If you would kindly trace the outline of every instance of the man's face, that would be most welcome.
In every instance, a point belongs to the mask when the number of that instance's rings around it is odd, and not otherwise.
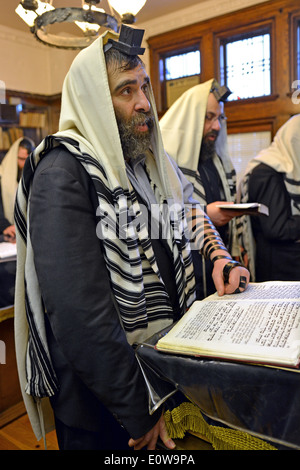
[[[149,79],[143,66],[139,64],[135,69],[129,70],[117,70],[108,68],[108,76],[110,89],[114,108],[119,130],[124,156],[127,159],[136,157],[147,150],[150,144],[150,138],[154,123],[153,115],[148,97]]]
[[[18,152],[18,167],[21,171],[23,169],[25,162],[29,154],[28,153],[27,149],[26,149],[23,147],[19,147]]]
[[[210,93],[208,98],[207,107],[204,126],[203,135],[203,139],[208,143],[215,143],[221,128],[220,120],[223,115],[223,103],[217,101],[213,93]]]
[[[210,93],[208,99],[204,126],[203,130],[203,134],[200,152],[200,160],[203,161],[212,158],[215,152],[215,148],[216,140],[219,134],[221,127],[220,123],[223,117],[223,103],[219,103],[216,99],[212,92]]]

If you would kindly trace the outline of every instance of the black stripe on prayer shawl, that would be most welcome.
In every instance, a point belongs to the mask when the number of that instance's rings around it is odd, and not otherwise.
[[[238,231],[243,229],[243,221],[242,217],[244,216],[237,216],[236,219],[236,227]]]
[[[18,190],[22,192],[23,197],[27,204],[29,192],[30,185],[33,174],[36,167],[33,153],[31,153],[27,159],[24,168],[23,172],[23,176],[20,181]],[[15,210],[14,214],[15,222],[18,228],[19,232],[22,237],[26,245],[27,238],[27,224],[26,219],[18,202],[18,198],[16,198],[15,205]]]
[[[145,293],[149,299],[151,296],[151,303],[147,305],[147,309],[145,309],[144,301],[145,299],[138,294],[133,295],[132,291],[127,291],[119,285],[114,287],[114,292],[116,299],[120,301],[120,311],[124,327],[128,332],[132,332],[140,328],[146,328],[149,322],[149,316],[152,321],[163,319],[173,319],[173,310],[168,297],[161,283],[156,282],[151,285],[145,286]]]
[[[84,163],[97,169],[101,172],[104,178],[106,178],[106,173],[100,163],[93,158],[89,156],[90,155],[83,153],[82,155],[81,153],[77,155],[77,159],[82,163]],[[93,175],[89,174],[92,178],[93,180]],[[80,153],[79,147],[78,150]]]
[[[107,265],[110,270],[118,275],[120,275],[124,281],[135,283],[139,283],[143,282],[143,274],[141,273],[137,275],[132,274],[131,272],[127,272],[121,268],[119,264],[110,259],[107,259]]]
[[[200,192],[196,186],[194,186],[194,193],[198,196],[200,200],[204,200],[206,196],[205,195],[201,190]]]
[[[29,299],[27,293],[27,287],[25,281],[25,295],[26,315],[29,327],[29,335],[28,352],[31,358],[29,370],[27,367],[27,377],[29,389],[32,396],[45,397],[54,395],[58,388],[56,379],[56,375],[46,353],[35,325]],[[43,375],[37,373],[39,370],[43,370]]]
[[[180,169],[184,174],[189,175],[193,177],[195,177],[195,171],[192,170],[188,168],[182,167],[180,167]]]
[[[293,204],[294,208],[300,212],[300,196],[298,195],[290,195],[293,201]]]
[[[226,178],[227,179],[230,190],[230,193],[232,197],[234,197],[236,193],[236,173],[234,169],[230,172],[225,172]]]
[[[112,240],[107,239],[106,241],[106,245],[108,249],[114,251],[114,253],[122,259],[127,262],[129,261],[128,254],[123,252],[118,246],[111,241]],[[131,259],[131,265],[134,266],[138,266],[140,263],[140,258],[138,257]]]
[[[188,177],[188,176],[193,178],[198,185],[193,184],[194,192],[199,198],[199,202],[202,204],[206,205],[206,197],[203,185],[199,174],[196,172],[183,167],[180,168],[183,174]]]
[[[285,174],[284,179],[285,184],[289,195],[292,201],[292,206],[298,211],[300,211],[300,197],[298,188],[300,185],[300,181],[294,180],[296,179],[288,178]],[[297,191],[297,193],[293,193],[293,189]]]
[[[16,199],[15,207],[15,211],[14,215],[15,223],[18,228],[18,230],[20,234],[23,239],[24,243],[26,243],[27,237],[27,226],[26,221],[23,216],[21,209],[17,200]]]
[[[286,175],[284,178],[284,179],[287,183],[293,186],[300,186],[300,181],[295,180],[287,177]]]

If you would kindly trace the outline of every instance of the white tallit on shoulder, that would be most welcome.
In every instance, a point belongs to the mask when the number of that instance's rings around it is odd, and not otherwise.
[[[243,197],[243,201],[247,202],[248,198],[248,185],[249,177],[255,167],[261,163],[268,165],[276,171],[283,174],[286,189],[291,199],[291,210],[293,215],[300,215],[300,113],[289,119],[277,132],[271,144],[268,148],[261,150],[257,156],[249,162],[241,185]]]

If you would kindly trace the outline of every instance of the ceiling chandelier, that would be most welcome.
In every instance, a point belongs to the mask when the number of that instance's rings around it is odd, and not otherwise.
[[[100,32],[100,27],[119,32],[120,23],[129,24],[135,23],[135,16],[139,12],[146,2],[146,0],[106,0],[111,13],[106,13],[105,10],[96,6],[100,3],[100,0],[81,0],[81,7],[70,7],[56,8],[52,5],[54,0],[22,0],[15,11],[27,24],[37,40],[48,46],[64,49],[83,49],[93,42],[102,32]],[[70,24],[74,25],[82,30],[81,36],[71,34],[67,30]],[[64,31],[50,32],[50,25],[52,29],[52,26],[64,23]]]

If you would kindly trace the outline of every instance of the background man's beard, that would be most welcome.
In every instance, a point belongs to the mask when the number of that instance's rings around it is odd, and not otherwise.
[[[203,140],[201,146],[199,160],[203,162],[213,157],[216,147],[216,141],[211,141],[208,139],[206,139],[208,133]],[[212,134],[216,136],[218,136],[218,132],[213,130],[208,134]]]
[[[141,114],[127,121],[121,118],[117,117],[117,121],[120,137],[123,152],[125,160],[136,158],[147,151],[150,145],[151,138],[152,132],[154,125],[152,114]],[[136,126],[145,122],[148,126],[148,131],[142,132],[137,131]]]

